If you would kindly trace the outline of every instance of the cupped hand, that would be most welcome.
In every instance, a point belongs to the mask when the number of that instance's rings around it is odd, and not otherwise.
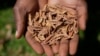
[[[48,4],[52,6],[57,4],[58,5],[59,4],[63,6],[75,9],[77,12],[78,19],[77,17],[78,20],[78,23],[79,29],[84,30],[85,30],[86,26],[87,14],[87,5],[85,1],[86,0],[48,0]],[[65,40],[63,39],[59,42],[57,43],[59,44],[53,45],[51,46],[53,51],[53,53],[58,53],[59,55],[60,56],[68,56],[69,55],[74,56],[76,54],[78,45],[79,37],[79,36],[77,33],[76,36],[73,36],[75,37],[69,40]],[[74,13],[74,12],[73,11],[73,13]]]
[[[29,43],[30,46],[39,54],[43,54],[44,51],[43,48],[41,44],[34,40],[34,38],[32,38],[32,34],[31,34],[27,31],[27,24],[29,23],[27,21],[28,18],[27,17],[28,17],[28,13],[30,13],[31,14],[34,15],[36,11],[38,11],[39,10],[39,8],[42,8],[44,4],[47,3],[47,1],[44,1],[44,2],[40,3],[40,1],[37,0],[17,0],[15,6],[14,6],[14,16],[15,16],[15,22],[16,22],[16,38],[20,38],[22,35],[25,35],[25,38],[27,42]],[[41,1],[42,1],[42,0]]]
[[[76,8],[76,9],[78,13],[78,17],[79,15],[78,20],[79,28],[83,30],[85,30],[86,26],[85,23],[86,25],[87,11],[86,4],[84,0],[17,0],[17,1],[14,7],[14,11],[16,26],[17,30],[16,31],[16,38],[20,38],[21,36],[25,34],[25,38],[26,40],[35,51],[39,54],[43,54],[44,52],[48,55],[46,56],[55,56],[53,55],[59,53],[59,56],[67,56],[68,54],[72,55],[76,55],[75,54],[77,50],[78,42],[78,38],[79,38],[77,34],[73,39],[69,40],[65,40],[63,39],[55,45],[49,46],[49,45],[37,42],[33,37],[32,39],[32,34],[30,33],[26,30],[27,26],[27,21],[28,13],[31,13],[33,16],[37,10],[38,12],[38,10],[43,8],[44,5],[48,3],[50,5],[60,4],[66,6],[74,8]]]

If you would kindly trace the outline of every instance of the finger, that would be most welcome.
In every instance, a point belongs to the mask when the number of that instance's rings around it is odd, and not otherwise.
[[[58,44],[60,44],[57,40],[56,44],[52,45],[52,49],[54,54],[58,54],[59,48],[60,45]]]
[[[60,44],[59,53],[60,56],[67,56],[68,54],[68,40],[64,39],[62,39]]]
[[[26,34],[26,38],[25,36],[27,42],[28,42],[31,47],[39,54],[43,54],[44,52],[43,48],[42,48],[41,44],[40,44],[33,38],[32,37],[32,33],[31,35],[28,31]]]
[[[53,56],[54,55],[52,49],[49,45],[43,43],[40,45],[42,45],[45,52],[47,56]]]
[[[85,1],[86,0],[80,0],[78,4],[77,10],[79,15],[78,23],[79,21],[79,27],[81,30],[85,30],[86,28],[87,15],[87,5]]]
[[[79,27],[81,30],[85,30],[86,28],[86,20],[84,16],[82,16],[78,19],[78,23]]]
[[[77,50],[78,42],[79,38],[78,35],[74,35],[76,36],[74,38],[70,40],[69,47],[69,51],[70,55],[75,55]]]

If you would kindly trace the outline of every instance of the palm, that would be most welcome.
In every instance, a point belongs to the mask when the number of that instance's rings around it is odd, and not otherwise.
[[[17,30],[17,34],[16,37],[18,38],[22,36],[23,33],[24,35],[24,31],[26,34],[25,36],[26,40],[35,51],[40,54],[43,54],[44,51],[47,55],[48,56],[53,56],[55,52],[56,53],[59,53],[60,56],[64,56],[68,55],[68,53],[72,55],[73,55],[77,52],[76,51],[78,44],[78,35],[76,35],[73,39],[69,40],[62,40],[56,45],[49,46],[49,45],[37,42],[33,37],[32,39],[32,34],[30,32],[26,31],[25,30],[25,28],[28,26],[24,25],[28,22],[24,21],[28,18],[24,17],[29,13],[33,15],[36,14],[34,13],[40,9],[38,8],[42,9],[44,6],[44,5],[48,3],[48,4],[53,6],[54,5],[59,4],[67,7],[76,8],[76,9],[78,12],[78,16],[82,15],[80,16],[82,17],[78,18],[79,23],[79,27],[84,30],[85,28],[85,24],[86,18],[85,20],[86,16],[86,7],[85,3],[82,2],[84,1],[78,0],[26,0],[28,1],[24,0],[17,0],[17,2],[14,8],[14,13],[16,21]],[[79,7],[75,6],[78,4]],[[79,4],[78,1],[81,1]],[[80,6],[81,4],[81,8]]]

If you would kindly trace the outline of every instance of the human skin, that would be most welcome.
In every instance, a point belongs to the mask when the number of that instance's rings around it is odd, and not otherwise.
[[[67,56],[69,54],[73,56],[75,55],[77,51],[78,41],[79,39],[77,38],[79,38],[77,34],[73,39],[69,40],[65,40],[63,39],[56,45],[49,46],[49,45],[37,42],[33,37],[32,39],[32,34],[30,33],[26,30],[27,26],[27,17],[25,16],[29,16],[26,14],[31,13],[33,16],[37,10],[38,12],[38,10],[43,8],[44,5],[48,3],[48,4],[52,6],[58,4],[62,5],[68,7],[66,6],[73,8],[75,8],[76,9],[78,13],[77,15],[79,16],[78,19],[78,23],[79,29],[84,30],[85,30],[86,26],[87,10],[86,4],[84,0],[17,0],[15,5],[14,8],[14,13],[16,25],[17,30],[16,31],[16,38],[20,38],[21,36],[25,34],[25,38],[26,40],[33,49],[39,54],[47,53],[45,54],[48,56],[55,56],[53,55],[59,53],[59,56]]]

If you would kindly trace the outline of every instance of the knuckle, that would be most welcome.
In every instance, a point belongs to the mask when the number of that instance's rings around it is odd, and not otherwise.
[[[15,10],[19,9],[19,7],[16,3],[13,8]]]
[[[22,5],[18,5],[16,4],[13,8],[14,12],[24,12],[25,10],[24,6]]]
[[[19,6],[14,6],[13,9],[15,11],[20,11],[20,13],[22,9],[23,11],[23,8]]]
[[[16,6],[13,7],[14,12],[16,12],[17,9],[18,11],[18,7]]]

